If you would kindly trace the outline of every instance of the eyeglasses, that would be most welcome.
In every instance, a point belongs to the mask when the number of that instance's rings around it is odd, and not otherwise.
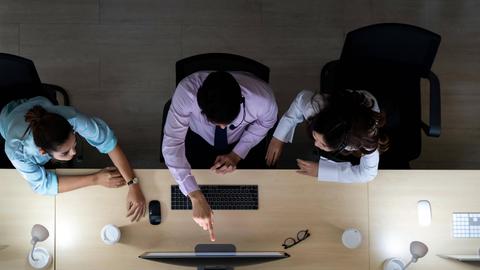
[[[300,242],[304,240],[310,236],[308,229],[304,230],[302,230],[297,233],[297,239],[295,239],[291,237],[287,238],[282,245],[284,248],[285,249],[291,248],[292,247]]]

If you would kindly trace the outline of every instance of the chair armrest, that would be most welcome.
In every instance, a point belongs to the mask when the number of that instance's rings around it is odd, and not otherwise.
[[[434,73],[430,71],[427,78],[429,80],[430,88],[430,97],[429,120],[429,125],[428,125],[422,121],[422,128],[427,136],[432,137],[439,137],[441,132],[441,106],[440,87],[440,83],[438,77]]]
[[[68,106],[70,106],[70,103],[69,96],[65,89],[59,86],[51,84],[42,83],[42,85],[45,90],[49,96],[51,95],[50,99],[51,98],[52,98],[56,100],[56,92],[60,93],[62,95],[63,101],[63,105]]]

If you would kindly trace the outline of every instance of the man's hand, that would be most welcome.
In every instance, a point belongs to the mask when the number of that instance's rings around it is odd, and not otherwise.
[[[125,180],[117,169],[116,167],[107,167],[98,172],[94,174],[94,184],[96,185],[100,185],[109,188],[117,188],[122,186],[126,184]]]
[[[279,158],[282,153],[284,142],[283,142],[279,140],[274,137],[272,137],[268,147],[265,159],[268,166],[270,167],[274,165],[275,165]]]
[[[299,170],[297,170],[297,173],[317,177],[318,175],[319,166],[317,162],[307,161],[299,159],[297,159],[297,164],[299,168]]]
[[[213,166],[210,168],[215,172],[220,174],[224,174],[232,172],[235,170],[238,163],[241,159],[239,156],[232,151],[229,154],[217,156]]]
[[[145,216],[146,209],[146,205],[145,198],[140,188],[139,184],[133,184],[129,186],[129,189],[127,197],[127,217],[131,217],[131,222],[137,222],[139,221],[141,217]]]
[[[215,236],[213,230],[213,213],[210,207],[203,194],[200,190],[190,192],[189,196],[192,202],[193,216],[193,220],[201,227],[205,230],[209,231],[211,241],[215,241]]]

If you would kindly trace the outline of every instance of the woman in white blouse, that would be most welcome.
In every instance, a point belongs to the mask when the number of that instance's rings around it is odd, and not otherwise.
[[[309,126],[309,132],[315,142],[315,146],[326,152],[332,153],[337,156],[344,156],[353,155],[360,158],[359,165],[354,165],[349,162],[335,162],[322,156],[318,162],[314,162],[297,159],[297,164],[300,168],[297,172],[303,174],[317,177],[319,181],[330,181],[348,183],[368,182],[376,177],[378,171],[379,153],[388,149],[388,138],[381,129],[385,124],[385,115],[380,112],[378,104],[373,95],[366,91],[358,91],[346,90],[334,95],[316,94],[310,91],[304,90],[298,94],[288,110],[280,120],[268,148],[266,158],[267,163],[270,167],[275,164],[282,152],[284,143],[291,143],[293,138],[296,125],[307,119]]]

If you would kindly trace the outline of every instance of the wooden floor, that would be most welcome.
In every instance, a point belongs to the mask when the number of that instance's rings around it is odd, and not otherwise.
[[[163,105],[174,90],[174,64],[176,60],[195,54],[209,52],[226,52],[239,54],[256,59],[271,67],[271,82],[282,114],[297,93],[303,89],[318,90],[320,69],[325,63],[339,57],[345,33],[362,26],[380,22],[400,22],[414,24],[441,34],[443,39],[433,69],[441,80],[443,129],[439,139],[425,138],[421,157],[413,165],[417,168],[442,168],[447,169],[480,168],[480,94],[478,90],[480,83],[480,1],[473,0],[284,0],[74,0],[0,0],[0,51],[21,55],[34,61],[43,81],[64,86],[71,95],[72,104],[80,111],[103,118],[114,128],[122,145],[136,168],[162,168],[158,159]],[[308,157],[312,146],[303,129],[297,129],[295,143],[287,148],[280,167],[293,167],[295,157]],[[83,167],[103,167],[108,161],[86,146]]]

